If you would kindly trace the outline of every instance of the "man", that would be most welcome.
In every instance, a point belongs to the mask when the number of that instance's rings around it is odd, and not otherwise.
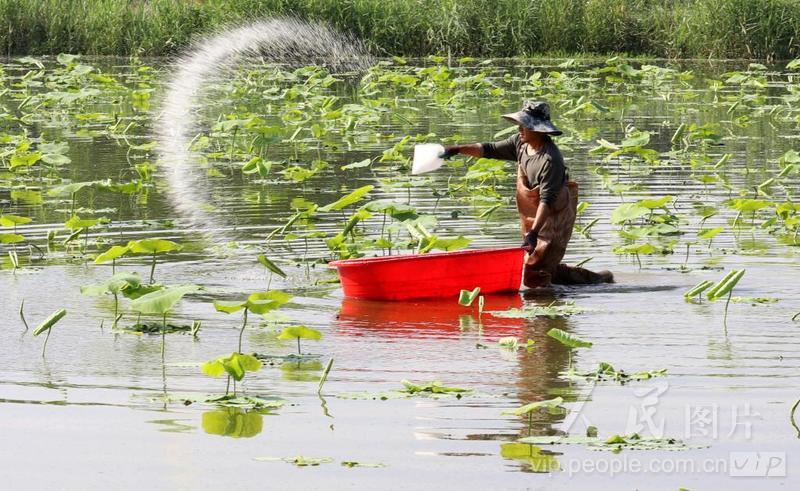
[[[576,216],[578,185],[570,180],[562,156],[551,136],[557,136],[563,133],[551,123],[549,105],[544,102],[529,102],[525,103],[520,111],[502,116],[519,126],[519,133],[501,142],[446,146],[442,156],[447,159],[457,154],[513,161],[517,162],[516,202],[520,217],[526,255],[523,279],[525,286],[533,288],[550,284],[584,284],[613,282],[613,275],[607,271],[596,273],[583,268],[571,267],[561,263],[574,226]]]

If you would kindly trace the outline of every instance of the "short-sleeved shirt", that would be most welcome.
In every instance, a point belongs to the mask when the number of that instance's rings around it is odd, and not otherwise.
[[[537,152],[532,154],[528,154],[528,147],[521,139],[518,133],[506,139],[498,142],[482,144],[483,157],[504,160],[517,161],[527,181],[528,187],[532,189],[538,186],[541,201],[549,205],[554,204],[562,188],[568,182],[568,172],[563,160],[562,153],[551,139]]]

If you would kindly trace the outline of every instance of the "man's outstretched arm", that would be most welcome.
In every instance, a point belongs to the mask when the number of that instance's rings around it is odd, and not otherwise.
[[[446,159],[454,156],[458,154],[461,154],[479,158],[483,156],[483,146],[479,143],[472,143],[474,144],[456,145],[452,145],[446,146],[444,151],[441,157]]]

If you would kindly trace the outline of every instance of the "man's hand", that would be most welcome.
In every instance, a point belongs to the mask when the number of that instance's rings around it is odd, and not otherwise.
[[[444,147],[444,151],[438,156],[444,159],[448,159],[460,153],[460,145],[451,145]]]
[[[535,230],[530,230],[525,237],[522,246],[523,250],[524,250],[530,254],[534,252],[535,249],[538,242],[538,232],[534,231]]]

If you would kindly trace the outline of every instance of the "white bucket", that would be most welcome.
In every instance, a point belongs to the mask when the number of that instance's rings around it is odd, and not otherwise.
[[[414,150],[412,170],[412,175],[420,174],[436,170],[442,166],[444,161],[440,156],[444,151],[444,147],[439,144],[421,144],[415,145]]]

